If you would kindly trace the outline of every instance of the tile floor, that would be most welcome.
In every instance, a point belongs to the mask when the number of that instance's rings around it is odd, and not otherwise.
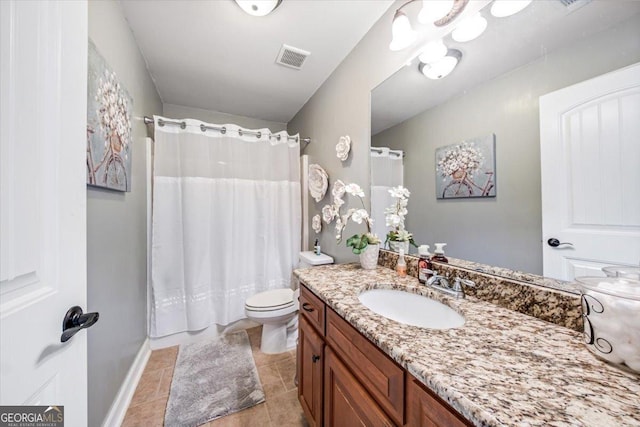
[[[203,427],[288,427],[307,426],[301,407],[297,399],[297,392],[294,380],[296,365],[296,350],[276,355],[270,355],[260,352],[261,326],[247,330],[251,344],[254,358],[265,394],[266,402],[245,410],[218,419],[203,425]],[[178,346],[153,351],[143,373],[125,417],[122,427],[163,427],[164,415],[169,393],[173,372],[178,350]]]

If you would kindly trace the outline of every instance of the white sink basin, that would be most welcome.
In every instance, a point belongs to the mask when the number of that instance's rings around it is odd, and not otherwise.
[[[461,315],[449,307],[439,302],[424,296],[398,290],[386,289],[373,289],[363,292],[358,298],[362,304],[376,313],[390,319],[404,324],[434,329],[446,329],[459,327],[463,325],[465,321]]]

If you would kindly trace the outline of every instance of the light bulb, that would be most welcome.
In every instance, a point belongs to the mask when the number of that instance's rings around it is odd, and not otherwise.
[[[281,0],[235,0],[238,5],[248,14],[255,16],[264,16],[270,13],[280,4]]]
[[[448,50],[441,39],[439,39],[428,43],[424,46],[420,55],[419,56],[419,60],[424,63],[434,63],[438,61],[446,56]]]
[[[507,17],[515,14],[521,11],[529,5],[533,0],[495,0],[491,7],[491,14],[496,17]]]
[[[454,0],[423,0],[422,4],[422,8],[418,16],[418,21],[423,24],[432,23],[446,16],[452,9],[454,4]]]
[[[458,42],[465,42],[470,41],[480,36],[485,30],[487,26],[487,20],[478,13],[477,14],[463,20],[460,23],[452,33],[452,39]]]
[[[447,55],[440,60],[432,64],[424,63],[420,65],[420,71],[427,77],[435,80],[443,78],[450,74],[455,69],[461,58],[462,54],[460,51],[453,49],[449,49]]]
[[[392,40],[389,46],[390,50],[395,51],[401,50],[407,47],[414,42],[417,37],[416,33],[412,28],[409,20],[405,13],[399,10],[395,14],[392,24]]]

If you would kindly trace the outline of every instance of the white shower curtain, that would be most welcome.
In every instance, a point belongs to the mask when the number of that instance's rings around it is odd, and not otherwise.
[[[391,205],[394,201],[388,191],[391,187],[403,185],[403,151],[391,150],[386,147],[371,147],[371,215],[374,220],[373,227],[373,232],[384,242],[386,238],[386,234],[392,228],[385,225],[385,209]]]
[[[240,127],[226,124],[226,133],[215,130],[202,130],[201,126],[215,126],[195,120],[184,120],[186,127],[171,124],[159,125],[160,117],[154,117],[155,127],[152,233],[152,302],[151,337],[160,337],[179,332],[200,330],[214,324],[225,325],[245,317],[244,304],[247,297],[264,290],[289,287],[292,269],[296,264],[300,246],[301,205],[300,196],[299,143],[287,139],[286,131],[278,133],[280,140],[268,137],[269,129],[260,129],[261,137],[239,132]]]

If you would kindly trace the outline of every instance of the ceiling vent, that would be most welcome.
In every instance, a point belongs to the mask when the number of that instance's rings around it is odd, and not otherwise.
[[[559,0],[568,10],[572,11],[582,7],[591,2],[593,0]]]
[[[306,59],[310,54],[310,52],[290,46],[283,44],[281,49],[276,59],[276,63],[292,68],[300,70]]]

